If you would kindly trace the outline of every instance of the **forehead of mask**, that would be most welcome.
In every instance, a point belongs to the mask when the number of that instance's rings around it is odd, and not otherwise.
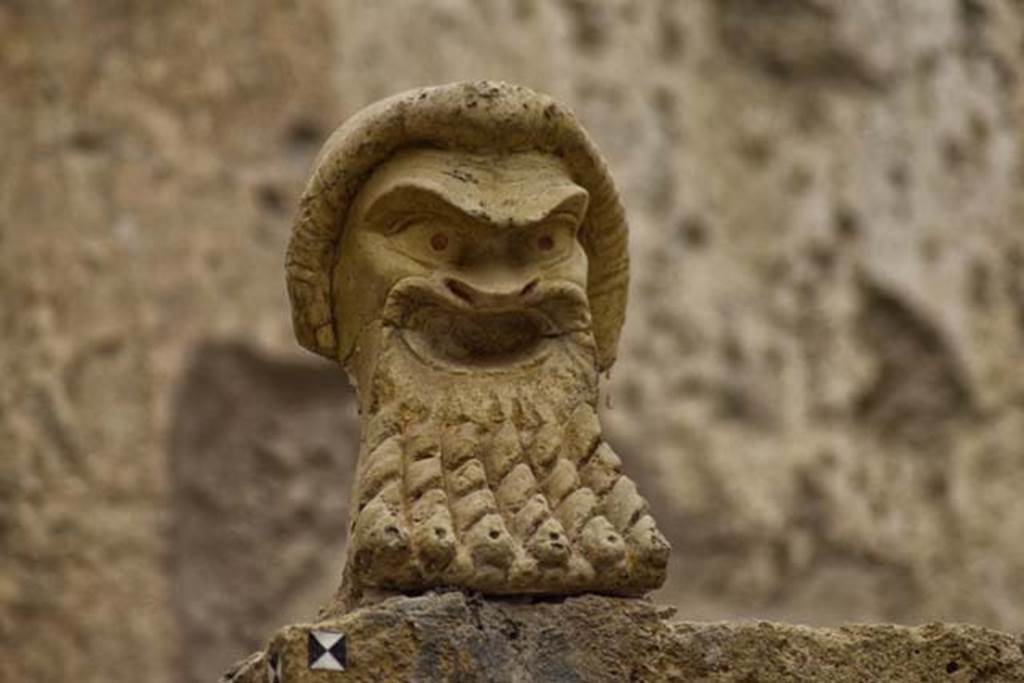
[[[350,215],[350,224],[362,224],[384,198],[401,186],[412,186],[441,198],[463,213],[484,223],[502,226],[529,225],[544,218],[561,205],[569,203],[568,209],[577,212],[580,220],[586,207],[587,192],[572,181],[560,160],[552,155],[537,153],[524,153],[500,155],[485,155],[451,151],[413,148],[402,151],[376,170],[357,196]]]
[[[416,262],[396,248],[396,228],[406,216],[435,215],[441,223],[457,223],[475,241],[486,242],[489,234],[527,234],[554,219],[571,224],[573,231],[584,219],[588,198],[586,190],[573,182],[558,157],[537,153],[486,155],[428,149],[411,149],[401,152],[375,170],[355,198],[345,226],[334,274],[335,313],[338,323],[340,361],[348,357],[360,329],[376,318],[389,290],[400,278],[411,275],[428,275],[439,268],[458,268],[457,264],[430,265]],[[571,237],[572,249],[545,274],[586,284],[586,257],[579,243]]]

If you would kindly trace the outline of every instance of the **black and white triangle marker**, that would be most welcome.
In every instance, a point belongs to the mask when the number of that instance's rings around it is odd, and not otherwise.
[[[338,632],[314,630],[309,632],[308,647],[308,663],[309,669],[344,671],[346,666],[347,654],[345,634]]]
[[[268,655],[266,662],[267,666],[266,674],[268,683],[282,683],[282,663],[277,653],[272,653]]]

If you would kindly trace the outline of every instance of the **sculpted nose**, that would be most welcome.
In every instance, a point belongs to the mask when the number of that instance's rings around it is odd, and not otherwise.
[[[448,291],[456,297],[469,304],[476,306],[495,306],[512,305],[519,303],[533,292],[539,283],[539,278],[533,278],[526,282],[504,283],[504,286],[479,283],[472,284],[460,278],[446,277],[443,282]]]

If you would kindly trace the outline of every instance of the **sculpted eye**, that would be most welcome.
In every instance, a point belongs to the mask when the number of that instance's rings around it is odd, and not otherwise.
[[[430,214],[416,213],[403,215],[394,223],[388,235],[389,247],[427,266],[453,262],[461,256],[464,250],[465,236],[458,226],[453,226],[443,217]]]
[[[538,238],[536,243],[539,250],[544,251],[550,251],[554,246],[554,240],[552,236],[546,234],[539,237]]]
[[[448,236],[442,232],[439,231],[434,233],[430,239],[430,244],[432,249],[437,252],[442,252],[447,249],[449,242]]]

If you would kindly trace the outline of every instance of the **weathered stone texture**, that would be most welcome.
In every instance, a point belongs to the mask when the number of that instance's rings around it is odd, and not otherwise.
[[[209,672],[222,669],[224,652],[244,653],[286,622],[309,618],[309,605],[323,601],[338,585],[337,565],[343,554],[349,492],[354,460],[338,460],[338,449],[359,440],[347,381],[328,364],[311,364],[268,357],[239,344],[202,344],[194,353],[180,390],[170,432],[168,556],[171,612],[183,640],[171,668],[186,680],[210,680]]]
[[[0,625],[0,681],[183,681],[182,623],[172,606],[174,544],[175,512],[186,504],[173,501],[171,423],[219,420],[224,431],[244,430],[225,416],[202,414],[205,403],[189,400],[195,411],[175,419],[190,359],[207,338],[231,340],[274,351],[282,362],[291,348],[280,260],[292,204],[336,101],[319,79],[296,79],[295,74],[326,72],[332,63],[323,8],[289,3],[215,4],[12,2],[0,7],[0,133],[4,164],[0,173]],[[222,542],[191,550],[201,567],[246,546]],[[307,528],[294,508],[280,514],[294,530]],[[206,520],[213,527],[246,508],[232,508]],[[243,601],[248,614],[279,592]],[[252,578],[240,575],[231,589],[240,597]],[[271,602],[272,623],[281,623],[282,602]],[[219,670],[237,656],[234,652],[205,667]],[[301,382],[302,374],[286,373],[285,386]],[[260,424],[243,427],[255,438]]]
[[[602,417],[607,436],[650,501],[675,551],[669,582],[657,599],[682,606],[687,619],[750,617],[812,622],[957,620],[1017,631],[1024,622],[1024,204],[1021,3],[1014,0],[521,0],[102,3],[15,0],[0,5],[0,431],[0,676],[1,680],[178,681],[191,623],[171,608],[171,586],[190,586],[170,559],[191,483],[175,484],[174,425],[219,420],[236,435],[246,428],[184,396],[191,361],[209,339],[246,344],[269,366],[286,368],[283,385],[303,387],[310,358],[292,342],[280,266],[288,224],[316,149],[336,123],[371,101],[409,87],[472,78],[502,78],[550,93],[574,109],[606,156],[630,215],[633,270],[630,311]],[[232,620],[259,613],[259,623],[285,623],[313,609],[342,559],[332,549],[291,594],[293,565],[236,583]],[[284,490],[305,475],[306,445],[337,438],[308,405],[280,434],[324,430],[272,446]],[[334,549],[329,529],[282,508],[278,538]],[[203,654],[206,681],[241,655],[238,638],[224,636],[221,652]],[[240,525],[250,504],[233,492],[208,524]],[[194,566],[213,566],[233,545],[188,543]],[[211,468],[203,490],[232,489],[231,468]],[[340,472],[352,462],[349,438],[333,450]],[[220,623],[223,634],[250,627]],[[284,495],[281,507],[306,504]],[[261,552],[290,552],[285,542]]]
[[[281,660],[284,680],[295,683],[310,681],[451,681],[484,680],[497,682],[542,681],[588,682],[653,681],[755,681],[766,683],[785,681],[828,681],[836,683],[870,681],[1011,681],[1024,679],[1024,640],[976,626],[935,624],[913,628],[884,625],[862,625],[823,629],[763,622],[698,623],[673,621],[673,608],[659,607],[647,601],[590,596],[538,603],[467,598],[463,593],[447,593],[396,599],[340,617],[282,628],[263,651],[224,676],[223,683],[263,683],[269,657]],[[315,629],[345,633],[347,658],[345,672],[310,671],[308,660],[309,631]]]

